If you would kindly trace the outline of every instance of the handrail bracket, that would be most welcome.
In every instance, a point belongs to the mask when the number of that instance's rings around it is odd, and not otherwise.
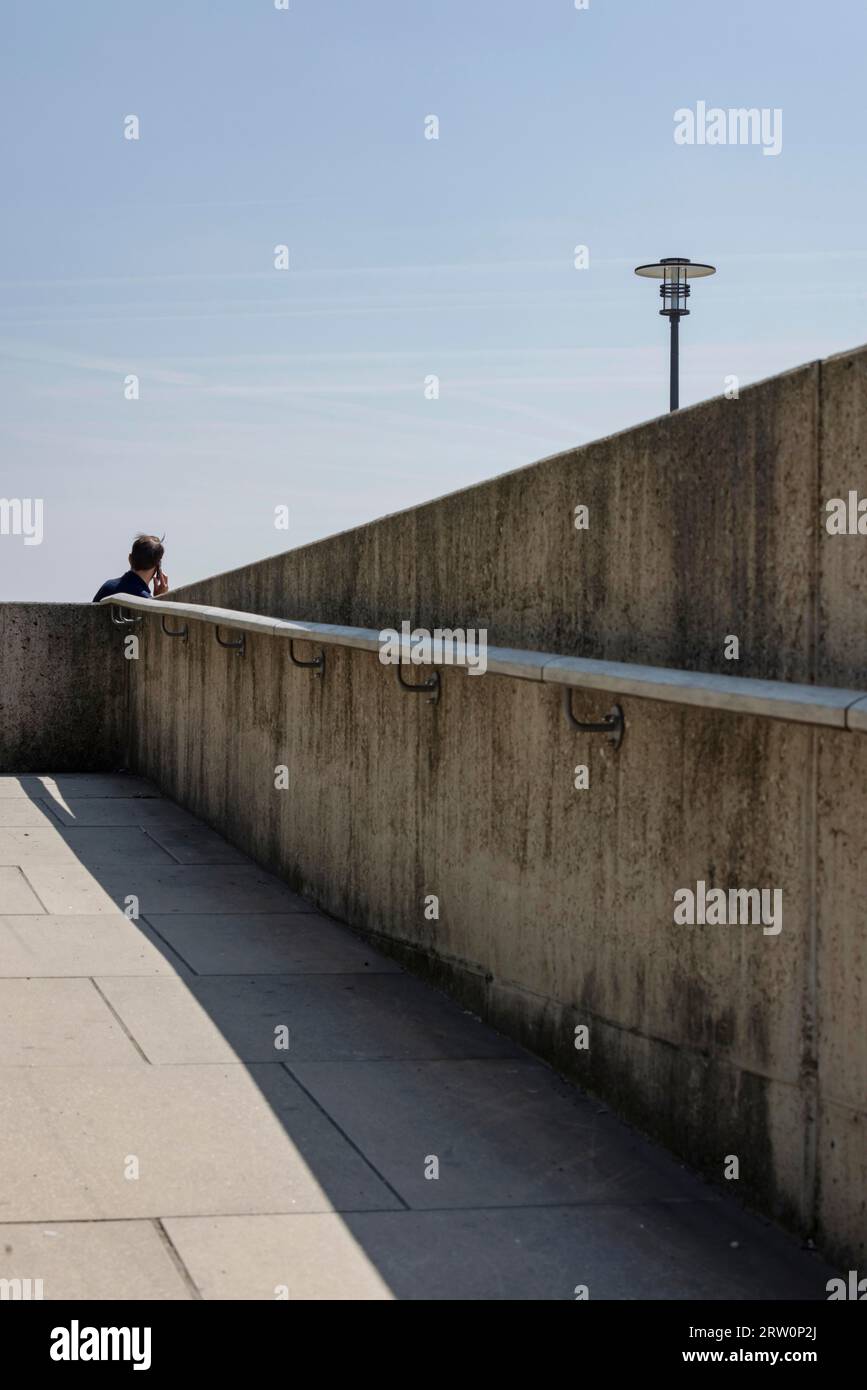
[[[305,660],[297,658],[294,653],[294,639],[289,639],[289,657],[293,665],[300,668],[314,669],[317,678],[324,676],[325,666],[325,652],[321,647],[318,654],[313,660]]]
[[[184,641],[188,641],[188,625],[185,624],[180,630],[173,630],[166,626],[166,616],[161,614],[161,627],[164,634],[173,638],[179,638]]]
[[[418,683],[412,683],[405,681],[401,674],[400,664],[395,665],[395,672],[398,684],[404,691],[415,694],[428,694],[428,703],[436,704],[439,700],[441,687],[440,672],[435,669],[429,677]]]
[[[245,633],[242,631],[237,641],[226,641],[221,638],[219,634],[220,624],[215,623],[214,628],[214,632],[217,643],[222,647],[228,649],[233,650],[239,655],[243,656],[245,653]]]
[[[572,687],[565,685],[562,688],[562,706],[568,723],[571,728],[582,733],[605,733],[608,740],[616,750],[620,748],[625,731],[625,723],[621,705],[615,704],[601,722],[581,722],[575,718],[572,708]]]

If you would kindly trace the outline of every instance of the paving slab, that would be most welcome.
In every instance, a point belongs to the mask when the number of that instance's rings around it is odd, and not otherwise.
[[[34,776],[26,775],[19,776],[6,774],[0,776],[0,799],[24,799],[39,800],[45,793],[45,788],[40,779]]]
[[[306,903],[306,912],[270,913],[148,914],[148,920],[196,972],[209,975],[331,973],[367,971],[381,973],[402,973],[399,965],[378,953],[347,929],[316,912],[312,905]]]
[[[178,966],[174,956],[145,923],[130,921],[120,913],[87,916],[15,915],[0,917],[0,976],[7,978],[22,977],[82,977],[113,974],[125,975],[177,974]]]
[[[590,1299],[823,1300],[832,1271],[817,1255],[798,1250],[776,1230],[729,1203],[648,1203],[620,1206],[566,1206],[488,1210],[175,1218],[165,1222],[168,1235],[205,1299],[268,1300],[284,1285],[290,1300],[575,1300],[577,1286],[586,1285]]]
[[[388,1300],[393,1297],[388,1283],[343,1216],[331,1214],[296,1216],[189,1218],[166,1218],[165,1229],[203,1298],[210,1300],[272,1300],[282,1297],[294,1300],[363,1301]]]
[[[601,1109],[597,1103],[560,1081],[547,1067],[528,1058],[520,1060],[436,1061],[286,1062],[288,1068],[410,1206],[420,1208],[552,1204],[701,1196],[709,1190],[667,1155]],[[439,1161],[439,1179],[430,1181],[424,1174],[431,1156]]]
[[[26,880],[22,870],[0,869],[0,911],[5,915],[28,912],[53,914],[61,916],[73,913],[122,915],[123,896],[117,903],[93,874],[76,862],[60,865],[29,865]],[[29,887],[30,897],[16,905],[14,900],[7,902],[2,890],[3,875],[17,872]],[[42,892],[35,888],[36,883],[41,885]]]
[[[63,804],[48,799],[43,802],[50,819],[63,825],[79,827],[142,826],[148,829],[154,826],[165,826],[194,828],[201,824],[191,814],[167,799],[155,797],[68,797]]]
[[[67,801],[71,797],[161,797],[160,791],[151,783],[142,778],[127,774],[78,774],[0,775],[0,798],[24,796],[36,799],[48,796],[53,800]]]
[[[194,1298],[194,1293],[177,1264],[169,1242],[153,1221],[105,1221],[97,1222],[10,1224],[0,1226],[0,1279],[42,1279],[41,1297],[46,1301],[67,1300],[182,1300]]]
[[[39,865],[27,866],[27,878],[49,912],[60,914],[113,912],[122,909],[129,894],[138,897],[140,914],[244,910],[284,912],[298,909],[302,901],[276,877],[254,866],[241,865],[180,865],[132,867],[127,873],[108,868],[102,869],[97,878],[81,865]],[[6,911],[25,910],[7,907]]]
[[[172,865],[173,857],[140,827],[99,828],[62,828],[56,826],[0,828],[0,864],[27,866],[33,864],[80,864],[87,868],[109,868],[133,870],[141,865],[155,864]]]
[[[253,864],[252,860],[209,827],[194,824],[192,827],[164,825],[158,823],[148,826],[148,832],[152,839],[178,862],[184,864],[231,864],[236,863]]]
[[[112,1068],[0,1067],[0,1221],[59,1221],[200,1215],[398,1208],[400,1201],[279,1065],[162,1067],[144,1065]],[[130,1179],[131,1160],[137,1160],[139,1177]]]
[[[145,1065],[140,1055],[90,979],[0,979],[0,1053],[4,1066],[47,1067],[100,1067]]]
[[[831,1271],[791,1240],[741,1210],[593,1101],[323,914],[138,778],[0,778],[0,1220],[0,1278],[42,1278],[47,1298],[189,1298],[188,1270],[204,1297],[324,1299],[574,1299],[576,1284],[587,1284],[591,1298],[824,1298]],[[139,899],[139,919],[131,922],[121,909],[131,894]],[[275,1029],[288,1029],[288,1050],[275,1048]]]
[[[0,867],[0,914],[19,913],[41,913],[45,911],[44,905],[37,896],[27,879],[19,867]]]
[[[311,1059],[519,1057],[519,1049],[432,988],[405,974],[275,977],[271,976],[195,978],[186,983],[169,977],[100,978],[100,988],[152,1064],[209,1063],[238,1059],[248,1063]]]
[[[0,827],[15,827],[56,826],[57,822],[45,803],[31,800],[25,796],[0,798]]]

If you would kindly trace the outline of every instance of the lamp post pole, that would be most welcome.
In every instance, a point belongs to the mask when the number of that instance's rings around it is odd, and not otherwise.
[[[679,315],[675,313],[670,316],[670,412],[679,409]]]
[[[688,314],[687,301],[691,293],[690,280],[715,274],[715,266],[692,262],[687,258],[662,258],[659,262],[638,266],[634,272],[641,277],[660,279],[660,295],[664,304],[659,312],[670,319],[670,412],[679,409],[679,320]]]

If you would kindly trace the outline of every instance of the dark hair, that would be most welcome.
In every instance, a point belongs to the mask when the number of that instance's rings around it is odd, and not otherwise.
[[[164,554],[164,548],[161,541],[157,536],[141,534],[134,538],[130,555],[131,568],[136,571],[159,568]]]

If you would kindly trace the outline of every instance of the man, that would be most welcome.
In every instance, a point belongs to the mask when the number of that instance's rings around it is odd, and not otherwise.
[[[125,574],[118,578],[107,581],[99,588],[92,602],[98,602],[107,595],[128,594],[140,597],[151,597],[149,585],[153,581],[153,596],[157,597],[168,591],[168,581],[161,568],[164,548],[160,538],[150,535],[138,535],[135,539],[128,559],[130,568]]]

